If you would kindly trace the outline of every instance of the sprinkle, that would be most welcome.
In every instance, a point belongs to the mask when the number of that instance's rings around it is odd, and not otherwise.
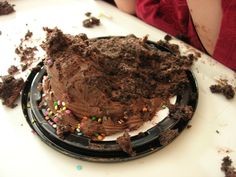
[[[82,132],[78,132],[77,135],[79,135],[79,136],[84,134]]]
[[[55,100],[54,105],[54,106],[58,106],[58,104]]]
[[[33,118],[31,122],[32,122],[33,125],[36,121],[34,119]]]
[[[80,127],[84,126],[84,123],[82,123],[81,122]]]
[[[53,128],[57,128],[57,124],[53,124],[52,126]]]
[[[50,110],[50,108],[47,108],[48,113]]]
[[[49,117],[47,116],[45,116],[45,120],[49,120]]]
[[[53,120],[55,123],[59,121],[60,120],[56,117],[55,116]]]
[[[51,110],[48,115],[51,116],[53,113]]]
[[[62,106],[65,106],[66,105],[65,102],[62,102]]]
[[[82,166],[81,165],[77,165],[76,168],[78,171],[82,170]]]
[[[47,64],[50,66],[52,66],[53,63],[52,60],[47,60]]]
[[[93,116],[91,119],[94,121],[97,119],[96,116]]]
[[[95,132],[94,134],[97,138],[99,135],[99,134]]]
[[[77,127],[76,131],[79,132],[81,132],[79,127],[78,129]]]
[[[61,104],[61,101],[59,99],[57,102],[58,106],[62,105]]]
[[[54,123],[52,121],[48,120],[48,123],[52,126]]]
[[[84,115],[83,119],[86,120],[89,118],[85,116]]]
[[[77,128],[80,128],[80,124],[79,125],[78,123]]]
[[[72,112],[70,110],[66,110],[65,112],[66,114],[70,114]]]
[[[142,111],[145,112],[149,111],[148,110],[147,107],[143,107]]]
[[[48,115],[48,111],[45,111],[44,114],[46,117]]]
[[[99,123],[103,121],[102,120],[101,118],[98,118],[98,121]]]
[[[54,109],[57,110],[58,110],[58,106],[54,106]]]
[[[67,109],[65,106],[61,109],[64,111]]]
[[[98,140],[103,140],[105,138],[103,136],[99,135],[97,137]]]
[[[105,134],[103,133],[101,133],[101,136],[105,137]]]

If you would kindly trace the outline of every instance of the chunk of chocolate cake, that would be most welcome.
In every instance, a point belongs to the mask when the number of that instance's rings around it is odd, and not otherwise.
[[[136,154],[135,153],[132,148],[130,137],[130,136],[126,130],[123,135],[123,136],[118,137],[116,141],[124,152],[125,152],[132,156]]]
[[[9,75],[5,75],[7,76],[2,76],[1,79],[2,81],[0,83],[0,97],[3,101],[3,104],[11,108],[15,107],[16,106],[15,102],[19,96],[22,89],[24,85],[24,80],[22,78],[16,79],[13,76]]]
[[[185,71],[190,69],[194,59],[190,57],[181,56],[175,45],[172,49],[176,52],[175,55],[167,51],[160,50],[147,42],[147,38],[140,39],[133,35],[121,37],[115,37],[90,39],[84,34],[75,35],[63,34],[62,31],[56,28],[52,29],[44,28],[47,33],[46,40],[42,46],[46,52],[47,56],[44,62],[47,74],[44,78],[42,86],[44,95],[42,101],[52,113],[47,118],[59,120],[57,124],[63,125],[94,139],[101,140],[101,136],[105,136],[110,135],[127,130],[131,131],[139,128],[144,122],[152,119],[157,111],[163,103],[169,102],[169,98],[183,93],[189,82]],[[181,108],[178,114],[181,114],[183,119],[187,119],[191,118],[192,114],[191,108]],[[61,135],[64,128],[60,129],[57,133]],[[171,43],[165,46],[170,48]]]
[[[227,84],[222,84],[224,85],[220,84],[215,84],[217,85],[212,85],[211,84],[210,89],[212,93],[217,93],[222,94],[228,99],[233,99],[235,94],[235,92],[232,86],[233,85]]]
[[[10,4],[6,1],[1,1],[0,4],[0,15],[5,15],[15,12],[14,8],[12,7],[15,6]]]
[[[8,68],[8,72],[10,75],[14,75],[17,71],[18,72],[19,69],[14,65],[12,65]]]
[[[225,177],[236,177],[236,170],[232,165],[232,161],[229,156],[225,156],[227,157],[224,157],[222,161],[223,161],[221,165],[221,170],[225,173]]]

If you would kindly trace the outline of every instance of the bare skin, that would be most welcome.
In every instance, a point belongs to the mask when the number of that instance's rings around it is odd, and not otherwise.
[[[201,41],[203,45],[209,54],[212,55],[214,52],[215,47],[218,37],[220,31],[222,15],[221,0],[186,0],[193,20],[194,25]],[[135,14],[135,0],[115,0],[115,2],[118,8],[123,11],[130,14]]]

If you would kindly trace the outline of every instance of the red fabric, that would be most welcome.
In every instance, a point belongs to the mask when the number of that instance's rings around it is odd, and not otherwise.
[[[174,36],[183,35],[189,39],[189,43],[193,46],[205,52],[206,52],[198,36],[192,21],[191,17],[186,0],[136,0],[136,13],[138,17],[149,24]],[[217,60],[227,66],[235,70],[236,70],[236,8],[236,0],[222,0],[223,16],[221,28],[218,40],[215,49],[213,56]]]

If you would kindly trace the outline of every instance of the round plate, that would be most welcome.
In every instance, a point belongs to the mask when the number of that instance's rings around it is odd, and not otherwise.
[[[149,154],[159,150],[165,146],[160,144],[159,137],[160,133],[170,129],[178,130],[179,134],[187,125],[189,120],[181,120],[172,119],[169,115],[153,127],[146,131],[138,135],[131,137],[131,142],[133,150],[137,153],[133,156],[131,156],[121,150],[116,141],[95,141],[89,138],[82,135],[72,134],[68,135],[63,139],[58,137],[55,130],[44,118],[44,109],[39,109],[38,106],[40,102],[42,97],[42,93],[37,88],[38,84],[42,82],[43,76],[47,74],[42,62],[37,65],[42,68],[39,70],[32,70],[32,71],[26,81],[22,96],[22,107],[24,115],[28,123],[31,127],[39,136],[45,143],[57,150],[67,155],[77,158],[90,161],[101,162],[114,162],[125,161],[134,159],[145,156]],[[198,97],[198,92],[196,83],[195,79],[193,75],[190,71],[186,71],[187,76],[189,81],[189,84],[185,91],[183,95],[177,95],[176,103],[183,105],[187,105],[192,106],[194,112],[196,109]],[[175,140],[173,138],[171,141]]]

